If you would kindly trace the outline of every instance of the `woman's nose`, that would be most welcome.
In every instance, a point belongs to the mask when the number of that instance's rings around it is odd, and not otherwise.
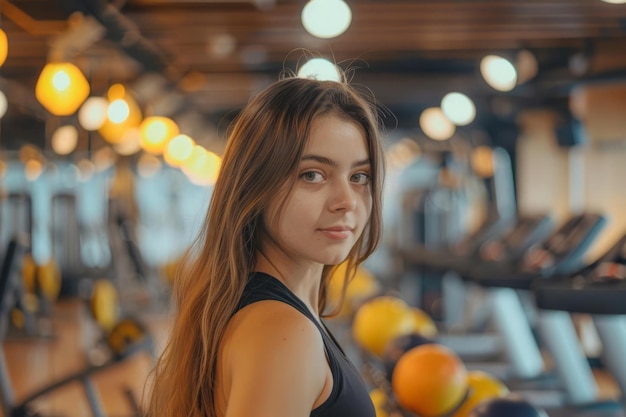
[[[356,197],[350,183],[342,181],[340,183],[333,185],[333,190],[329,204],[330,211],[348,211],[356,209]]]

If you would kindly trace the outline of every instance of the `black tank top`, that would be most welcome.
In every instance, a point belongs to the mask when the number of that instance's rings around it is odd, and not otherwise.
[[[333,379],[333,387],[328,399],[311,412],[310,417],[376,417],[375,411],[367,389],[357,369],[346,356],[343,351],[327,329],[323,328],[308,309],[305,304],[280,281],[268,274],[257,272],[252,275],[245,289],[237,311],[255,302],[265,300],[273,300],[283,302],[293,307],[310,319],[317,327],[321,334],[327,355],[329,365]]]

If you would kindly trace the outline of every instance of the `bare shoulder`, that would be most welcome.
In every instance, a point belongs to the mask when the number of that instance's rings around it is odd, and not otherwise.
[[[224,343],[227,353],[236,355],[245,354],[259,355],[265,348],[271,351],[280,350],[296,350],[295,354],[306,354],[319,348],[323,349],[323,343],[319,331],[313,322],[303,314],[288,304],[279,301],[265,300],[250,305],[241,310],[232,318],[225,335]],[[300,349],[309,346],[315,349]]]
[[[326,361],[323,343],[319,330],[311,320],[290,305],[277,301],[266,300],[252,304],[239,311],[232,319],[224,336],[221,362],[227,376],[225,380],[227,396],[227,416],[242,416],[247,415],[266,416],[308,416],[315,402],[324,388]]]

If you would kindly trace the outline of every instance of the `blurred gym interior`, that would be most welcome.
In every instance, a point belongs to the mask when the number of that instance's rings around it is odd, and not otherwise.
[[[200,229],[220,167],[229,124],[249,98],[285,73],[334,80],[344,70],[352,83],[369,89],[381,105],[387,168],[383,243],[352,279],[336,316],[326,321],[364,375],[379,416],[466,417],[550,416],[625,417],[626,369],[626,57],[626,0],[298,0],[0,0],[0,402],[4,417],[59,416],[131,417],[144,415],[148,375],[167,338],[171,323],[171,292],[181,258]],[[341,297],[341,265],[331,280],[331,301]]]

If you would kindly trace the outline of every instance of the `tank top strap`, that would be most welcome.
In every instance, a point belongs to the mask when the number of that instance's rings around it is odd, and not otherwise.
[[[294,294],[280,281],[274,277],[268,274],[259,272],[255,272],[250,277],[238,307],[238,311],[248,305],[263,300],[270,300],[281,301],[295,308],[310,319],[316,322],[315,318],[303,302]]]
[[[326,350],[330,350],[335,354],[345,355],[343,350],[323,322],[318,321],[311,311],[307,308],[303,301],[298,298],[288,287],[279,280],[268,274],[257,272],[251,276],[239,305],[238,310],[248,305],[258,301],[269,300],[281,301],[293,307],[304,315],[313,322],[321,334]],[[330,355],[331,362],[334,361],[334,355]]]

